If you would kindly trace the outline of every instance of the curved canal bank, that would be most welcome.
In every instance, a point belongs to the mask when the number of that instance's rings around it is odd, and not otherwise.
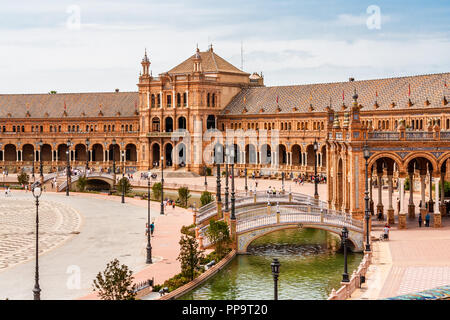
[[[323,230],[309,229],[291,229],[272,233],[258,239],[249,248],[250,255],[238,255],[223,269],[214,276],[190,292],[178,298],[184,300],[231,300],[254,299],[269,300],[273,299],[273,280],[270,265],[273,258],[278,258],[281,264],[279,283],[279,299],[327,299],[332,289],[339,289],[342,276],[344,261],[343,254],[337,251],[340,244],[339,238]],[[352,252],[348,257],[348,271],[350,275],[358,266],[364,255]]]

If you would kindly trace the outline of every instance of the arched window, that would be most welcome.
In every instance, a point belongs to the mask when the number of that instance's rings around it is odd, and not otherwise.
[[[207,107],[210,107],[210,93],[207,93]]]
[[[187,105],[187,93],[185,93],[187,92],[183,93],[183,106],[186,107]]]
[[[177,107],[180,107],[181,105],[181,97],[180,93],[177,93],[177,102],[176,103]]]
[[[212,106],[215,107],[216,106],[215,95],[213,92],[212,97]]]
[[[155,107],[155,96],[153,93],[151,96],[151,106],[152,108]]]

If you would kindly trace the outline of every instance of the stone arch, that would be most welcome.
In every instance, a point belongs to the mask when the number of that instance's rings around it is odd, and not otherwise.
[[[152,131],[159,132],[161,131],[160,121],[159,117],[153,117],[152,120],[151,127]]]
[[[257,154],[256,147],[252,144],[247,144],[245,147],[246,157],[245,162],[249,164],[257,164]]]
[[[448,153],[444,153],[446,154],[442,155],[438,161],[438,168],[440,168],[441,169],[444,164],[445,164],[446,160],[450,159],[450,152]],[[450,162],[447,162],[447,168],[449,163]]]
[[[152,157],[153,161],[152,166],[159,166],[160,164],[161,151],[160,144],[156,142],[154,142],[151,146]]]
[[[33,161],[34,159],[34,150],[35,150],[33,145],[31,144],[24,144],[22,148],[22,160],[25,161]]]
[[[321,152],[322,162],[322,167],[326,167],[327,165],[327,149],[326,145],[324,145],[320,148]]]
[[[58,160],[61,161],[66,161],[67,159],[67,153],[68,148],[66,144],[59,144],[57,150]]]
[[[294,144],[291,149],[292,155],[292,165],[296,165],[297,166],[301,165],[302,161],[302,150],[300,145],[298,144]]]
[[[165,118],[165,132],[173,132],[174,127],[173,118],[169,116]]]
[[[4,147],[4,160],[7,161],[16,161],[17,159],[17,150],[15,145],[13,144],[6,144]]]
[[[103,151],[103,147],[101,144],[97,143],[92,146],[92,157],[91,161],[103,161],[103,156],[104,158]]]
[[[268,144],[263,144],[260,149],[261,153],[261,157],[260,162],[262,164],[266,164],[266,165],[271,163],[272,155],[271,150],[271,146]]]
[[[278,145],[279,151],[278,155],[279,159],[279,164],[282,165],[286,165],[287,163],[287,149],[285,145],[281,144]]]
[[[370,158],[369,157],[368,164],[368,171],[371,172],[371,170],[372,166],[376,163],[378,159],[384,158],[388,158],[394,161],[396,164],[399,172],[405,172],[403,164],[405,164],[404,163],[400,157],[394,153],[386,152],[382,152],[384,153],[378,153]]]
[[[75,146],[75,160],[78,161],[86,161],[86,146],[83,144],[78,144],[76,145]]]
[[[306,154],[307,152],[306,158],[308,167],[309,166],[314,166],[315,162],[314,150],[314,146],[311,144],[309,144],[306,148]]]
[[[428,160],[431,164],[434,173],[439,168],[438,164],[436,160],[431,154],[423,152],[418,152],[420,153],[412,153],[405,158],[404,161],[404,166],[405,170],[407,168],[410,161],[416,158],[424,158]]]
[[[45,145],[42,145],[41,156],[42,161],[51,161],[52,159],[52,149],[51,145],[47,144],[43,144]]]
[[[184,116],[180,116],[178,119],[178,129],[187,129],[187,125],[186,118]]]
[[[187,149],[186,145],[182,142],[180,142],[175,146],[174,153],[174,163],[178,165],[183,164],[185,165],[187,162]]]
[[[131,161],[136,162],[137,160],[137,149],[135,144],[130,143],[126,145],[125,150],[125,160],[127,161]]]
[[[164,162],[165,166],[170,167],[173,165],[173,147],[172,143],[168,142],[164,144]]]
[[[109,160],[112,161],[113,161],[113,158],[116,162],[120,161],[120,144],[117,143],[115,146],[112,144],[110,144],[108,149],[109,151]]]

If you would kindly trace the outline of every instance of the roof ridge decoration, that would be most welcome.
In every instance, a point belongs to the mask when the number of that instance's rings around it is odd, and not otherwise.
[[[447,105],[448,101],[447,102],[445,95],[442,100],[442,105],[445,105],[443,106]]]
[[[408,104],[407,102],[408,106],[408,107],[412,107],[414,104],[414,102],[413,104],[410,98],[408,98]]]
[[[31,115],[28,109],[25,116],[28,118],[32,116]]]
[[[44,115],[47,119],[49,116],[48,111],[47,113],[46,111]]]
[[[390,104],[391,108],[395,108],[396,105],[395,102],[393,102]]]
[[[263,113],[264,112],[264,108],[260,108],[259,113]]]
[[[67,117],[68,115],[67,111],[65,110],[64,109],[63,116],[63,117]]]
[[[244,106],[242,113],[247,113],[248,111],[246,107]]]
[[[427,97],[424,103],[425,106],[427,106],[431,104],[429,100],[428,101],[428,97]]]

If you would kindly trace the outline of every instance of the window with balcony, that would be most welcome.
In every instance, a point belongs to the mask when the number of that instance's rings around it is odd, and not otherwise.
[[[155,106],[155,96],[153,93],[151,96],[151,107],[154,108]]]
[[[176,103],[177,107],[180,107],[181,105],[181,97],[180,93],[177,93],[176,99]]]
[[[166,98],[167,102],[167,107],[171,107],[172,105],[172,99],[171,95],[167,95],[167,100]]]
[[[186,107],[187,105],[187,93],[185,93],[187,92],[183,93],[183,106]]]

